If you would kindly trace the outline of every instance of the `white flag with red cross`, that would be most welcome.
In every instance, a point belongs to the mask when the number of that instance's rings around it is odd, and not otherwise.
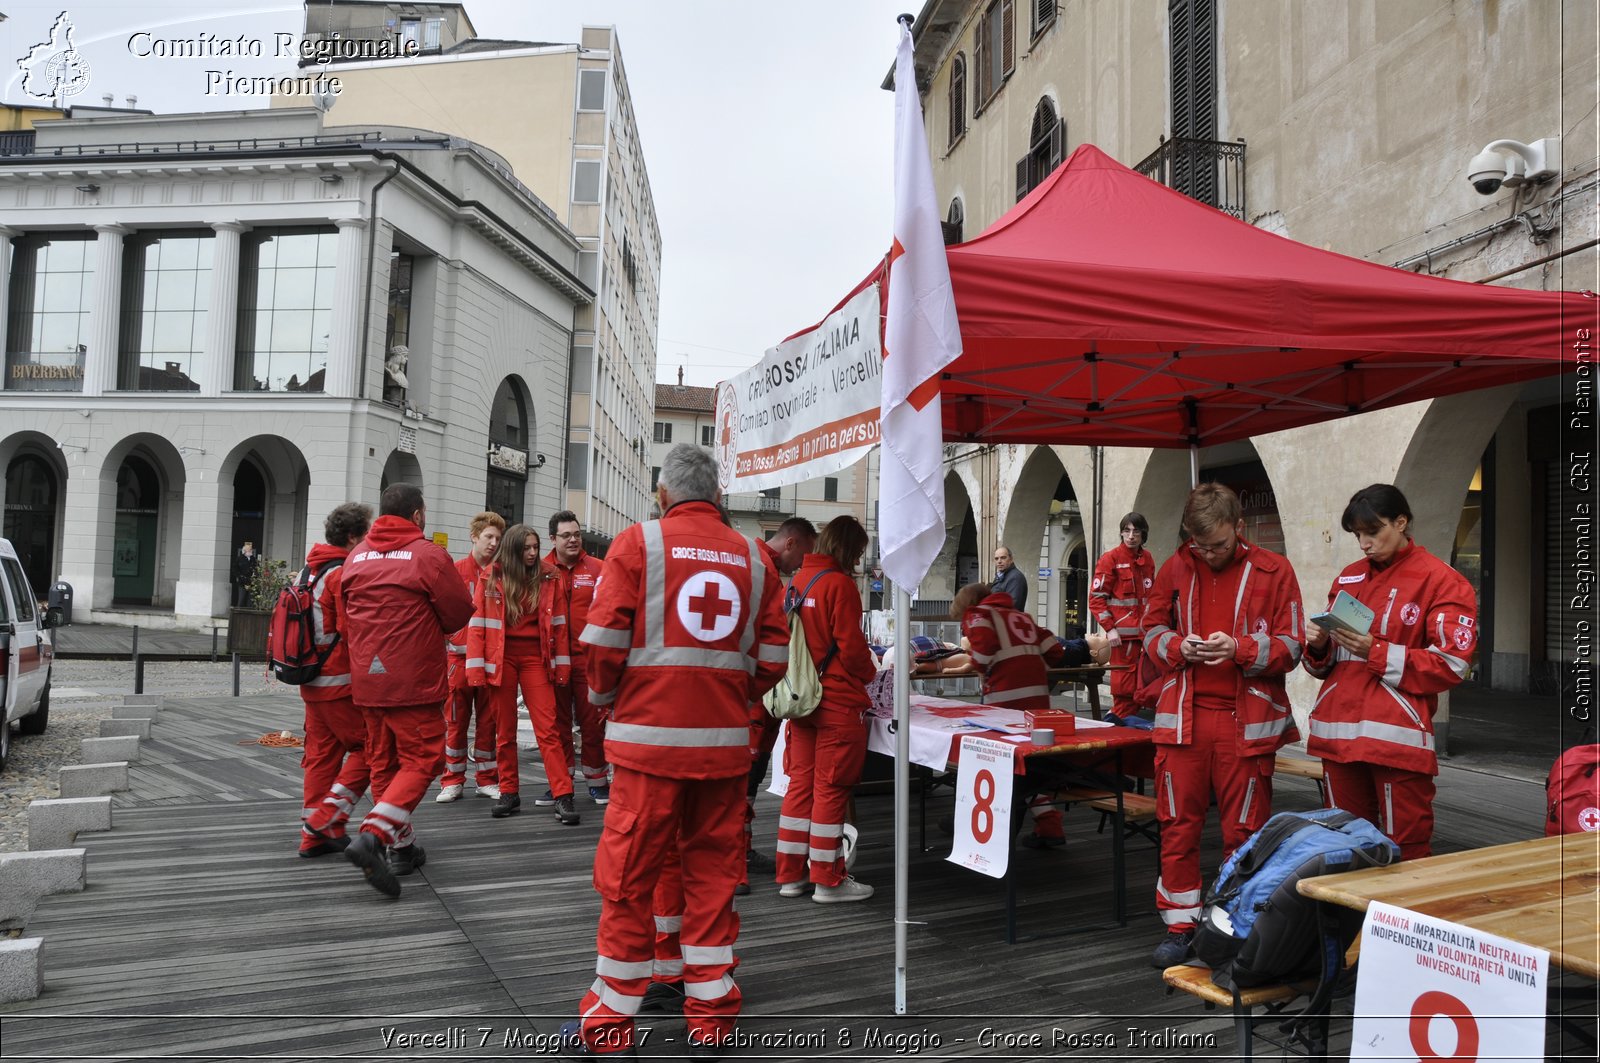
[[[912,37],[908,23],[902,21],[895,73],[895,238],[890,255],[881,414],[882,443],[880,525],[883,569],[896,584],[914,593],[946,539],[942,460],[941,371],[961,354],[960,336],[914,69]]]

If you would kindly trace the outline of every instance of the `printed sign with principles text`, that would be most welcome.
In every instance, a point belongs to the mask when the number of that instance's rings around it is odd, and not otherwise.
[[[999,879],[1006,874],[1012,841],[1011,817],[1015,746],[1005,742],[967,735],[962,740],[959,758],[953,848],[947,860]]]
[[[1521,1059],[1543,1056],[1548,951],[1466,926],[1375,901],[1367,911],[1362,931],[1350,1059],[1445,1059],[1478,1060]]]
[[[714,449],[718,459],[721,484],[725,492],[756,491],[792,484],[843,469],[860,459],[878,441],[882,375],[879,286],[872,283],[815,327],[770,349],[755,366],[717,387]]]

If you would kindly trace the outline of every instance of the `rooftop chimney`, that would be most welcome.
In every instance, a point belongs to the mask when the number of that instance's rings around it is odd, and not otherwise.
[[[137,107],[138,97],[135,95],[128,95],[126,98],[126,104],[129,109],[133,109]]]
[[[683,381],[684,371],[681,365],[678,369],[678,386],[683,387]]]
[[[110,109],[114,104],[114,95],[110,93],[105,93],[102,98],[105,106]]]

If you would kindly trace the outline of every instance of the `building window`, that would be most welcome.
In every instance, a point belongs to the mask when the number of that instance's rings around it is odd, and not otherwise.
[[[607,71],[603,69],[585,69],[579,71],[578,111],[597,112],[605,110],[606,102]]]
[[[600,200],[601,182],[603,162],[599,160],[577,160],[574,164],[572,203],[598,204]]]
[[[713,446],[714,436],[714,425],[701,425],[700,442],[703,447],[709,447]]]
[[[387,320],[385,342],[385,370],[383,390],[383,402],[397,406],[405,406],[409,388],[410,338],[410,324],[413,278],[415,259],[413,255],[391,252]]]
[[[236,391],[315,392],[323,391],[331,325],[337,239],[335,229],[309,230],[258,230],[244,234],[241,244],[239,319],[234,386]]]
[[[654,424],[654,442],[659,443],[672,443],[672,424],[668,422],[655,421]]]
[[[589,447],[587,442],[571,441],[568,445],[567,487],[578,490],[586,490],[588,483],[588,465]]]
[[[210,231],[137,233],[125,239],[118,368],[118,389],[134,391],[199,391],[196,362],[205,348],[214,236]]]
[[[1032,0],[1032,25],[1031,36],[1035,39],[1055,22],[1057,15],[1057,0]]]
[[[1170,76],[1172,137],[1214,141],[1217,137],[1217,104],[1216,21],[1215,0],[1169,0]],[[1180,152],[1175,156],[1171,187],[1202,202],[1217,204],[1217,169],[1214,164],[1199,161],[1192,152]]]
[[[1014,69],[1014,0],[994,0],[986,10],[976,26],[975,36],[976,42],[977,84],[975,113],[988,103]]]
[[[436,52],[441,51],[443,18],[429,18],[422,21],[422,32],[421,49],[425,52]]]
[[[965,108],[966,88],[966,59],[964,53],[958,52],[952,61],[948,96],[949,118],[949,130],[948,143],[951,147],[963,136],[966,129],[966,112]]]
[[[1048,98],[1043,98],[1037,104],[1031,128],[1029,152],[1017,163],[1017,200],[1019,201],[1048,177],[1064,159],[1066,135],[1065,122],[1057,118],[1054,106]]]
[[[97,255],[93,235],[35,234],[14,239],[6,349],[5,389],[15,390],[81,391],[85,356],[90,335],[89,319],[94,297],[92,276]]]
[[[839,479],[836,477],[824,477],[824,502],[834,502],[838,501],[838,491]]]
[[[961,243],[963,238],[964,210],[960,198],[956,198],[951,201],[946,220],[942,225],[943,239],[946,246]]]
[[[571,392],[577,394],[589,394],[592,386],[591,380],[593,355],[594,349],[592,345],[574,345],[572,353],[569,386]]]
[[[650,489],[653,493],[657,489],[659,482],[660,471],[660,466],[652,466],[651,471]]]

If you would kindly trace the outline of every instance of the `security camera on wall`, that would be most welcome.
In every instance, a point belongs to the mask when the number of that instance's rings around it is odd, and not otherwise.
[[[1557,176],[1561,167],[1560,138],[1545,138],[1528,144],[1506,139],[1496,140],[1487,145],[1469,162],[1467,179],[1480,195],[1494,195],[1503,187],[1516,188],[1526,183],[1543,183]]]

